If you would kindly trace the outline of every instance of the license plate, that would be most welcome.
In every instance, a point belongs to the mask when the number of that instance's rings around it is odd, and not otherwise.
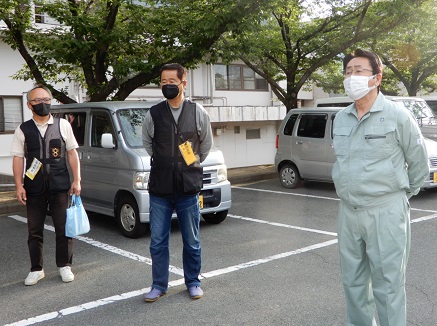
[[[204,205],[203,199],[203,195],[199,195],[199,205],[200,209],[203,209],[203,203]],[[436,180],[436,175],[437,173],[435,173],[434,177]]]
[[[433,182],[436,183],[437,183],[437,172],[434,172],[433,175]]]

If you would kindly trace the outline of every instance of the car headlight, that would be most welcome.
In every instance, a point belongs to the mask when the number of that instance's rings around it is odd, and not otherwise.
[[[217,183],[222,182],[227,180],[227,169],[225,165],[222,165],[217,171]]]
[[[148,182],[149,180],[150,172],[136,172],[134,175],[133,181],[133,185],[134,189],[141,190],[147,190],[148,188]]]

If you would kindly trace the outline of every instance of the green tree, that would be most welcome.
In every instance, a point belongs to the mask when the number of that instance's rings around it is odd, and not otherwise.
[[[329,63],[357,43],[390,31],[409,17],[411,7],[422,0],[364,1],[316,0],[309,2],[294,0],[285,1],[277,0],[272,2],[273,8],[271,12],[266,11],[262,19],[239,35],[229,34],[221,38],[223,45],[223,60],[230,60],[238,58],[260,75],[267,80],[277,98],[286,106],[287,110],[297,107],[297,95],[299,91],[307,82],[311,82],[311,76],[322,67]],[[281,80],[287,81],[284,89],[280,85]]]
[[[159,75],[159,70],[163,63],[178,62],[191,69],[201,62],[212,46],[223,33],[231,31],[236,35],[270,0],[207,0],[99,0],[63,0],[41,2],[41,12],[45,12],[60,23],[43,30],[32,24],[32,0],[0,0],[0,19],[6,23],[7,29],[0,32],[6,43],[20,52],[27,64],[18,76],[24,79],[31,79],[49,86],[58,100],[64,103],[75,102],[63,92],[53,87],[56,82],[67,80],[79,81],[86,89],[91,101],[114,99],[123,100],[133,91],[139,87],[153,82]]]
[[[396,81],[402,83],[406,90],[409,96],[416,96],[419,91],[426,93],[434,92],[437,88],[437,22],[435,18],[437,14],[436,0],[431,0],[416,8],[410,12],[412,18],[397,27],[391,31],[371,40],[368,44],[375,52],[379,54],[383,62],[386,67],[385,72],[389,71]]]

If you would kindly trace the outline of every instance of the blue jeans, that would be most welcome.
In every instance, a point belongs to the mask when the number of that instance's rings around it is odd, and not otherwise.
[[[169,268],[169,242],[171,227],[172,212],[176,211],[183,242],[183,267],[186,287],[196,286],[200,286],[199,276],[201,267],[201,250],[199,234],[200,210],[198,200],[198,195],[186,196],[175,195],[170,197],[161,197],[150,195],[150,221],[151,237],[150,250],[152,261],[152,272],[153,282],[152,287],[164,292],[168,290]]]

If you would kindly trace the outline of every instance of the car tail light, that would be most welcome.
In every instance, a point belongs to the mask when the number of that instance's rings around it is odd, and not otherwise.
[[[276,148],[277,149],[278,149],[279,135],[276,135],[276,143],[275,141],[276,145],[275,144]]]

